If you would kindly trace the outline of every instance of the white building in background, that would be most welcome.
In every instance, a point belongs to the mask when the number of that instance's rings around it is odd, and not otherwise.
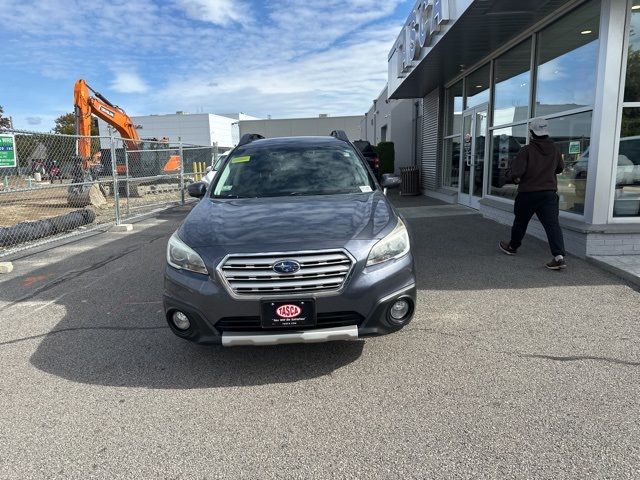
[[[360,125],[364,116],[335,116],[335,117],[320,115],[319,117],[303,118],[279,119],[255,120],[257,119],[239,119],[239,130],[240,136],[249,133],[254,133],[259,134],[267,138],[295,136],[323,136],[328,135],[335,130],[344,130],[350,140],[355,140],[360,138]]]
[[[401,167],[411,166],[420,164],[422,147],[421,128],[422,110],[421,99],[389,99],[387,86],[382,91],[369,110],[362,119],[360,129],[360,138],[368,141],[373,145],[383,142],[393,142],[395,154],[395,172],[399,173]]]
[[[216,142],[220,148],[229,149],[236,145],[239,140],[238,122],[244,120],[251,120],[257,118],[242,113],[220,114],[192,114],[180,112],[173,114],[137,116],[132,117],[140,138],[147,139],[168,137],[170,143],[176,144],[181,140],[184,144],[203,145],[212,145]],[[109,136],[106,122],[99,121],[99,131],[101,136]]]

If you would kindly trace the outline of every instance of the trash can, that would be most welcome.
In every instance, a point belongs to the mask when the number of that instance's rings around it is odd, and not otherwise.
[[[415,165],[410,167],[401,167],[401,189],[400,193],[402,196],[417,195],[420,193],[419,188],[419,170]]]

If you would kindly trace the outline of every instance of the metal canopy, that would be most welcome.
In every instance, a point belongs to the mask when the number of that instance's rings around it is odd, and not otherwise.
[[[450,28],[427,55],[408,75],[390,97],[395,99],[423,97],[439,85],[446,83],[461,72],[461,65],[472,66],[494,51],[549,15],[572,0],[476,0]]]

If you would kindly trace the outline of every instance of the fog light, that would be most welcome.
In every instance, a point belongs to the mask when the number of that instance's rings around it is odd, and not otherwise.
[[[391,318],[396,321],[400,321],[404,320],[407,316],[410,310],[410,305],[408,301],[404,299],[399,299],[392,305],[389,311]]]
[[[172,316],[173,325],[180,330],[187,330],[190,326],[190,322],[188,318],[184,313],[179,311],[175,311]]]

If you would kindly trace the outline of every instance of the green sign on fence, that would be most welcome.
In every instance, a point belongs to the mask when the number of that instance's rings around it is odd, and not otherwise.
[[[0,134],[0,168],[8,168],[17,166],[17,153],[15,147],[15,139],[14,135],[10,134]]]

